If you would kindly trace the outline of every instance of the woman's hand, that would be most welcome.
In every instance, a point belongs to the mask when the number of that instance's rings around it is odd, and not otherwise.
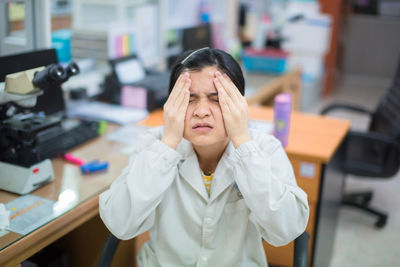
[[[225,126],[227,133],[236,149],[241,144],[251,140],[251,138],[248,129],[248,125],[249,111],[247,102],[234,84],[226,74],[222,75],[218,70],[215,75],[214,82],[218,92],[218,96],[221,109],[224,120]]]
[[[165,127],[164,134],[161,140],[163,142],[172,148],[175,149],[183,137],[184,125],[184,121],[189,100],[190,94],[189,90],[191,82],[189,74],[187,72],[180,75],[175,84],[166,102],[163,107],[164,111],[164,123]]]

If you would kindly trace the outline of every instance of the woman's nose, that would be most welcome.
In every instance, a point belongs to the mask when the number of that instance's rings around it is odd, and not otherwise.
[[[200,117],[200,118],[209,116],[210,114],[210,108],[208,103],[206,102],[208,101],[199,101],[194,111],[194,115]]]

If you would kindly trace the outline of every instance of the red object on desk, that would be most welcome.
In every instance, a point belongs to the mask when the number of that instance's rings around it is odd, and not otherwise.
[[[84,160],[81,159],[76,157],[69,153],[65,153],[63,157],[64,157],[65,161],[66,159],[67,161],[81,166],[81,165],[85,164]]]

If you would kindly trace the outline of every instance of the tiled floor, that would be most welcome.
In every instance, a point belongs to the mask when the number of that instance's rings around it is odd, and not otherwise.
[[[367,215],[359,210],[348,207],[342,207],[340,211],[338,227],[335,242],[333,255],[330,267],[347,267],[360,266],[364,267],[387,266],[400,266],[400,171],[396,176],[389,179],[382,180],[376,179],[362,179],[350,176],[346,178],[346,190],[356,190],[371,189],[375,192],[372,201],[372,205],[389,213],[389,218],[386,226],[382,229],[378,229],[374,227],[375,217]],[[329,103],[340,101],[350,102],[360,104],[373,110],[381,97],[390,85],[391,80],[382,80],[369,78],[354,77],[344,79],[337,90],[328,98],[316,104],[310,112],[316,112]],[[350,117],[352,122],[352,128],[361,129],[365,128],[368,123],[366,117],[354,114]],[[333,114],[342,117],[349,113],[341,112]]]

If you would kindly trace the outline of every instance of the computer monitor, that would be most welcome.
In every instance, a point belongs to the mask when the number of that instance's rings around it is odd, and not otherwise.
[[[136,82],[143,79],[146,75],[145,69],[142,63],[138,57],[134,54],[126,56],[109,60],[112,70],[118,79],[121,84],[127,84]]]
[[[211,34],[211,28],[210,24],[204,24],[197,26],[183,29],[182,36],[182,46],[184,51],[190,50],[194,50],[199,49],[205,47],[212,47]]]
[[[55,49],[44,49],[35,51],[11,55],[0,57],[0,82],[4,82],[7,74],[18,72],[42,66],[46,66],[54,63],[58,63],[58,61]],[[32,111],[39,112],[43,112],[47,115],[63,112],[65,111],[65,104],[63,96],[61,87],[58,86],[45,91],[42,95],[38,97],[36,106],[32,108]]]

